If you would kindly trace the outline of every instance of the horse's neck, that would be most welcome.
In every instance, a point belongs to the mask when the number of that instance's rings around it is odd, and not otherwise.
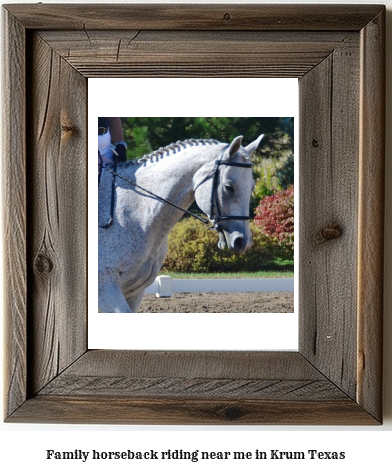
[[[177,153],[146,164],[139,169],[136,175],[141,185],[150,183],[155,187],[154,192],[163,193],[162,197],[169,198],[178,195],[180,191],[187,193],[193,190],[193,178],[196,173],[202,166],[218,157],[220,152],[224,145],[215,145],[192,147],[187,148]]]
[[[136,174],[138,184],[153,192],[159,196],[170,201],[179,206],[186,209],[191,205],[194,200],[194,186],[193,179],[195,174],[202,166],[218,157],[221,150],[224,146],[222,143],[218,145],[211,145],[190,147],[152,163],[147,163],[138,170]],[[160,206],[161,211],[157,217],[157,223],[166,227],[172,227],[178,220],[182,213],[169,205]]]

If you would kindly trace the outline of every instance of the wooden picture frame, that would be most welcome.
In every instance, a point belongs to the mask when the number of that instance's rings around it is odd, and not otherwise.
[[[385,6],[373,5],[112,5],[3,5],[4,37],[4,192],[6,365],[5,372],[5,420],[11,422],[78,423],[219,424],[301,424],[365,425],[382,423],[383,166],[385,122]],[[234,352],[90,351],[87,347],[87,77],[299,77],[300,96],[300,213],[299,352]]]

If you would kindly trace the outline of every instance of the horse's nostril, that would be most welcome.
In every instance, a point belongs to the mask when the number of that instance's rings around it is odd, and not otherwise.
[[[245,248],[245,239],[241,238],[242,237],[237,237],[234,241],[234,249],[237,250],[241,250]]]

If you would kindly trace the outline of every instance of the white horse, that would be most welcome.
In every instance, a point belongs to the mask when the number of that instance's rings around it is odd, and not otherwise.
[[[110,168],[104,170],[99,187],[99,276],[99,312],[104,313],[125,313],[138,312],[145,288],[155,280],[167,253],[167,235],[181,217],[194,200],[207,216],[219,234],[219,248],[226,248],[233,253],[241,253],[250,247],[252,241],[249,226],[249,201],[254,186],[250,158],[262,139],[262,135],[246,147],[241,146],[242,136],[235,138],[230,145],[214,140],[188,140],[167,146],[136,161],[117,165],[115,187],[112,182],[114,169]],[[109,218],[113,207],[113,220],[109,226],[103,226]],[[160,198],[171,202],[180,208],[174,207]],[[113,198],[110,190],[114,188]]]

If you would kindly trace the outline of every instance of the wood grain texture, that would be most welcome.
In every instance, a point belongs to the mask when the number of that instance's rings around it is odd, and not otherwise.
[[[376,424],[375,420],[325,376],[316,369],[299,353],[272,352],[201,352],[121,351],[95,350],[88,352],[40,391],[33,401],[29,400],[10,421],[29,421],[29,417],[42,422],[74,422],[174,424],[180,423],[197,424],[268,424],[272,423],[289,424]]]
[[[337,49],[300,81],[301,124],[300,135],[301,144],[300,171],[300,290],[300,342],[301,352],[326,375],[352,397],[356,395],[356,331],[357,309],[356,294],[358,211],[358,150],[359,131],[357,118],[359,114],[359,50],[343,47]]]
[[[33,395],[86,350],[87,284],[87,247],[86,112],[85,93],[86,79],[79,74],[36,35],[29,38],[32,45],[31,103],[30,128],[31,153],[28,166],[29,184],[28,224],[30,237],[29,241],[30,321],[29,348],[33,362],[30,366],[29,389]]]
[[[279,5],[164,5],[48,5],[8,5],[4,7],[5,55],[5,155],[14,158],[5,162],[6,316],[6,420],[15,422],[86,423],[321,424],[376,424],[381,422],[382,233],[384,132],[384,46],[385,6]],[[87,280],[86,275],[87,214],[86,183],[87,76],[141,77],[267,77],[275,74],[300,77],[301,127],[301,210],[300,341],[298,353],[283,353],[86,351]],[[238,69],[238,57],[243,57],[244,67]]]
[[[86,77],[131,77],[145,75],[192,77],[206,75],[228,77],[249,75],[260,77],[299,77],[305,74],[343,42],[348,45],[356,41],[357,33],[341,32],[320,35],[312,32],[291,32],[285,35],[280,32],[160,31],[107,31],[85,30],[81,32],[44,31],[40,33],[43,40],[47,42],[74,67]]]
[[[339,30],[356,31],[364,27],[381,10],[379,5],[312,5],[252,5],[248,4],[236,5],[189,5],[183,4],[119,5],[107,4],[85,5],[81,4],[75,5],[70,4],[54,5],[42,4],[30,5],[9,5],[5,7],[21,21],[26,28],[37,29],[67,29],[71,30],[98,29],[106,30],[111,29],[141,29],[188,30],[273,30],[294,31],[298,30],[319,31],[335,31]]]
[[[26,324],[27,309],[26,216],[26,198],[25,179],[26,146],[25,59],[25,32],[20,22],[4,11],[3,20],[3,101],[4,107],[2,111],[3,138],[2,157],[3,205],[4,225],[3,229],[4,245],[4,299],[6,364],[4,385],[5,393],[4,416],[8,416],[26,400],[27,369],[26,352],[27,339]]]
[[[114,424],[148,424],[152,425],[167,424],[240,425],[269,425],[273,424],[284,425],[374,425],[378,423],[364,410],[360,406],[350,399],[339,401],[247,400],[249,399],[235,400],[222,399],[204,400],[199,398],[191,399],[166,399],[152,398],[154,399],[98,396],[75,397],[71,396],[38,396],[24,404],[9,421],[14,422],[55,423]]]
[[[94,395],[98,388],[100,395],[113,396],[173,398],[193,398],[197,396],[204,399],[221,398],[246,399],[317,400],[344,400],[346,395],[308,363],[301,354],[292,352],[247,352],[193,351],[106,351],[94,350],[87,353],[41,391],[39,395],[73,395],[77,396]]]
[[[265,400],[326,400],[330,401],[339,400],[347,400],[345,394],[329,381],[264,379],[257,378],[253,379],[209,379],[205,377],[161,377],[157,378],[145,377],[125,378],[127,377],[79,376],[60,375],[53,383],[43,389],[40,395],[85,396],[95,396],[98,390],[101,396],[124,397],[131,397],[137,399],[142,397],[161,398],[177,398],[181,399],[197,397],[203,399],[225,398],[232,400],[240,399]]]
[[[360,138],[359,214],[358,219],[359,238],[358,253],[359,264],[358,281],[358,377],[357,400],[378,418],[382,419],[382,320],[380,316],[383,311],[383,263],[384,211],[384,170],[385,138],[385,12],[383,11],[361,31],[361,91],[360,114],[361,131]]]
[[[180,377],[233,378],[272,378],[277,377],[282,379],[301,380],[309,379],[324,380],[323,375],[309,363],[301,354],[294,352],[279,352],[207,351],[146,351],[90,350],[74,363],[67,371],[67,375],[77,376],[130,377]]]

